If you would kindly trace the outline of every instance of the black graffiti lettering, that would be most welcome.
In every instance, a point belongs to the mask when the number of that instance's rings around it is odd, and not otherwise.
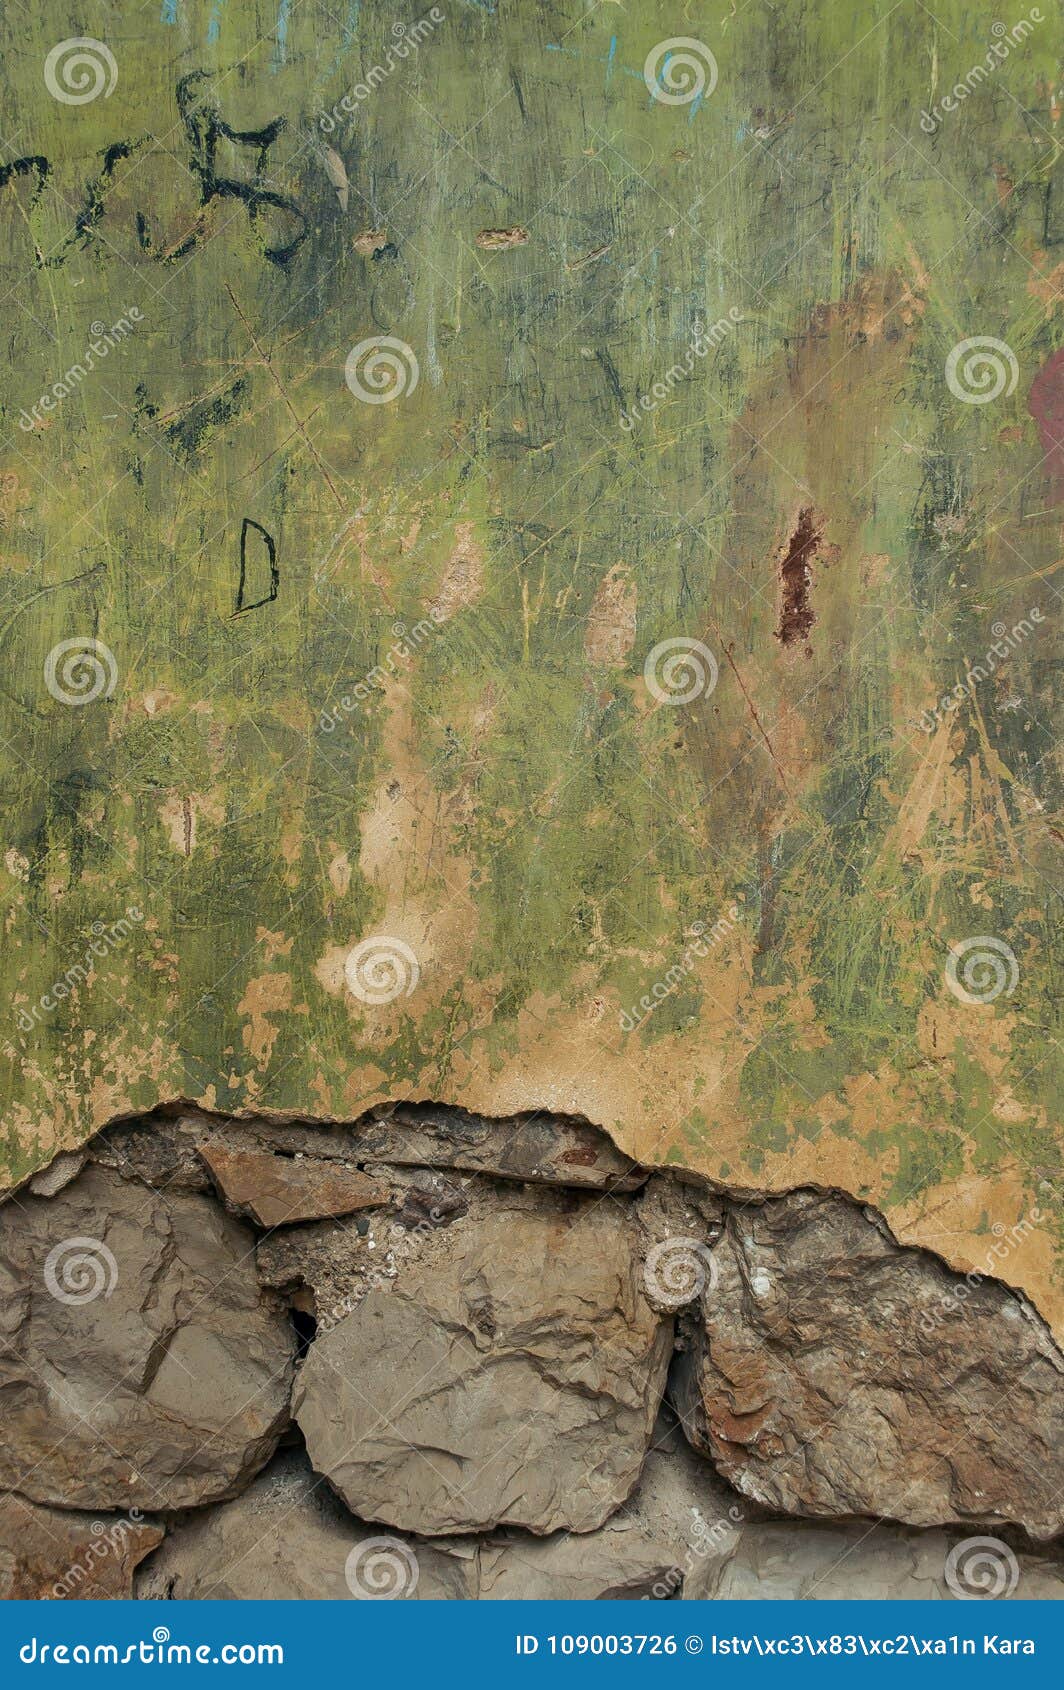
[[[277,562],[275,542],[266,529],[252,519],[245,517],[242,522],[240,539],[239,578],[235,615],[252,610],[275,600],[278,595],[280,574]],[[270,576],[270,587],[267,594],[251,603],[245,603],[248,558],[247,553],[248,534],[254,529],[265,544]]]
[[[132,141],[119,141],[111,144],[103,152],[100,173],[88,184],[84,204],[76,219],[74,230],[46,260],[48,267],[57,267],[62,264],[70,247],[79,241],[83,247],[91,239],[105,215],[105,197],[119,164],[132,157],[146,142],[146,138]]]
[[[211,73],[196,70],[180,79],[175,88],[176,98],[191,153],[189,171],[199,186],[198,213],[189,232],[173,245],[162,249],[153,241],[148,214],[139,210],[134,213],[137,240],[142,253],[159,263],[173,263],[202,246],[210,232],[207,210],[214,201],[238,200],[243,203],[252,230],[260,234],[264,259],[283,268],[309,237],[309,222],[296,200],[265,186],[270,149],[288,126],[285,117],[278,116],[259,129],[239,130],[226,123],[216,108],[199,97],[210,88]],[[103,152],[99,171],[87,185],[82,206],[75,214],[73,226],[47,255],[36,231],[33,235],[36,266],[44,269],[62,266],[74,246],[84,248],[97,233],[106,215],[106,200],[119,166],[148,145],[150,136],[112,142]],[[33,181],[26,211],[31,220],[52,175],[52,165],[44,155],[27,155],[0,167],[0,189],[26,176]],[[253,151],[252,172],[248,179],[218,173],[218,146],[221,141]],[[269,210],[289,218],[295,226],[290,240],[268,245],[258,226]]]
[[[36,154],[20,158],[0,167],[0,188],[6,186],[18,177],[31,175],[37,178],[31,195],[29,204],[31,209],[36,207],[49,177],[51,168],[49,162],[45,157]]]
[[[45,253],[39,238],[34,234],[35,261],[39,268],[58,268],[63,264],[71,248],[78,244],[84,247],[94,234],[105,214],[105,197],[118,165],[135,154],[148,141],[145,137],[138,140],[113,142],[103,151],[101,168],[86,188],[84,202],[76,215],[73,227],[50,252]],[[42,156],[27,156],[0,168],[0,189],[19,176],[33,175],[35,181],[26,210],[31,220],[38,207],[45,189],[52,175],[52,168],[48,159]]]
[[[300,224],[292,240],[281,246],[263,246],[264,257],[281,266],[287,264],[310,233],[307,221],[296,201],[262,186],[270,148],[287,127],[285,118],[279,116],[260,129],[244,131],[233,129],[214,110],[197,103],[196,89],[210,74],[199,70],[182,78],[176,89],[177,102],[192,149],[192,168],[201,183],[201,204],[204,211],[213,199],[239,199],[245,203],[250,225],[254,229],[262,208],[270,207],[288,214]],[[217,145],[223,139],[234,145],[255,149],[254,174],[251,182],[217,174]],[[199,226],[172,257],[178,257],[198,244],[203,232]]]

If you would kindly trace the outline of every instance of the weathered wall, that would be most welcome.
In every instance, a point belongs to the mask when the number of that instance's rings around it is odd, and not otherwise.
[[[1054,972],[1050,677],[1060,560],[1064,199],[1056,11],[1003,43],[989,3],[697,8],[445,0],[400,59],[392,4],[164,0],[161,13],[97,4],[88,19],[50,3],[5,16],[5,156],[0,193],[7,357],[0,543],[4,845],[4,1156],[9,1183],[111,1117],[183,1095],[214,1108],[349,1118],[380,1098],[435,1098],[495,1114],[536,1107],[586,1114],[642,1160],[689,1164],[738,1187],[837,1186],[884,1207],[897,1234],[1024,1287],[1058,1319],[1059,1146],[1048,1118],[1060,963]],[[643,64],[680,34],[714,55],[717,85],[680,104],[650,93]],[[46,55],[81,32],[105,44],[98,97],[71,104],[48,88]],[[372,404],[344,380],[350,349],[381,334],[402,341],[403,392]],[[352,947],[383,936],[402,977],[359,964]],[[65,640],[96,641],[97,674],[50,653]],[[708,649],[671,673],[656,648],[671,639]],[[996,372],[950,352],[987,335]],[[951,711],[920,718],[977,663]]]

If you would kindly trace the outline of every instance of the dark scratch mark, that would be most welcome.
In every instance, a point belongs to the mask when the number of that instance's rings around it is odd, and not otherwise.
[[[619,408],[624,411],[626,403],[624,394],[618,373],[608,352],[597,348],[595,356],[606,377],[611,392]]]
[[[710,624],[718,645],[723,652],[726,660],[734,675],[743,697],[750,715],[768,751],[783,788],[789,799],[791,795],[783,769],[778,759],[759,714],[732,655],[732,643],[726,642],[716,621],[710,617]]]
[[[612,242],[601,245],[576,260],[567,261],[566,266],[567,271],[574,272],[602,257],[611,250]]]
[[[786,778],[762,721],[733,658],[730,645],[723,645],[724,655],[735,676],[751,716],[766,746],[785,792],[790,796]]]
[[[106,565],[101,562],[78,575],[40,588],[15,607],[10,616],[0,628],[0,644],[2,642],[12,624],[31,605],[41,598],[49,594],[74,585],[106,572]]]

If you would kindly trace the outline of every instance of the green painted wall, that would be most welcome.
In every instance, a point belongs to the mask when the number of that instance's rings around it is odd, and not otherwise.
[[[1060,978],[1050,680],[1062,562],[1064,213],[1059,13],[947,1],[673,5],[448,0],[419,14],[380,0],[176,0],[74,11],[54,1],[5,13],[2,240],[6,374],[0,466],[0,732],[4,811],[4,1161],[11,1181],[110,1117],[172,1098],[345,1118],[381,1097],[432,1097],[495,1112],[540,1106],[584,1112],[645,1158],[686,1162],[742,1188],[830,1183],[882,1204],[899,1230],[965,1265],[985,1266],[999,1228],[1025,1223],[1003,1273],[1055,1313],[1060,1155],[1051,1120]],[[399,393],[371,403],[344,380],[351,348],[380,335],[400,341]],[[391,998],[388,971],[359,976],[351,948],[384,935],[411,991]],[[702,643],[670,682],[650,659],[665,639]],[[693,37],[696,67],[661,55],[674,37]],[[50,51],[87,35],[93,67]],[[952,709],[922,717],[978,664]],[[86,667],[58,644],[97,640]]]

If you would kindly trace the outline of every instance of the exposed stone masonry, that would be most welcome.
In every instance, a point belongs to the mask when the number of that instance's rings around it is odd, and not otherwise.
[[[803,1190],[780,1197],[732,1197],[678,1171],[640,1169],[588,1123],[547,1116],[491,1120],[427,1105],[394,1105],[350,1126],[240,1121],[170,1110],[107,1128],[78,1153],[63,1155],[0,1205],[0,1592],[8,1596],[334,1597],[399,1593],[414,1597],[951,1595],[966,1536],[995,1534],[1008,1588],[1020,1596],[1064,1595],[1051,1543],[1064,1527],[1064,1360],[1041,1319],[1019,1295],[995,1280],[970,1286],[928,1253],[898,1245],[879,1216],[841,1195]]]

